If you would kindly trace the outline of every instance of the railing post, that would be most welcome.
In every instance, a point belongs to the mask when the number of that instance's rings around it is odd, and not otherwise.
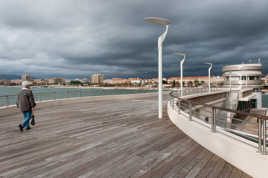
[[[189,108],[189,120],[192,121],[192,104],[189,100],[188,104]]]
[[[81,89],[80,88],[79,93],[80,99],[82,97],[81,93]]]
[[[216,108],[212,107],[212,115],[211,126],[211,130],[212,132],[216,132]]]
[[[178,101],[176,100],[178,99],[175,98],[171,99],[172,103],[171,104],[173,109],[175,109],[175,103]]]
[[[181,107],[181,100],[178,100],[177,104],[178,102],[178,108],[177,106],[178,110],[178,113],[180,113]]]
[[[260,119],[258,119],[258,149],[259,153],[262,153],[262,120]]]
[[[54,100],[57,100],[56,91],[54,93]]]
[[[7,95],[6,98],[6,105],[7,107],[9,105],[9,101],[7,100],[9,100]]]
[[[266,155],[267,154],[266,145],[266,133],[267,135],[266,126],[266,120],[263,120],[263,154]]]

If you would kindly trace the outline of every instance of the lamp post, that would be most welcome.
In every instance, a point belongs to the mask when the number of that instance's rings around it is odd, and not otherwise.
[[[162,94],[162,44],[166,37],[168,30],[168,25],[172,22],[167,19],[155,17],[147,17],[143,19],[145,20],[144,21],[156,24],[159,24],[165,26],[165,30],[158,38],[158,99],[159,111],[158,115],[159,119],[162,119],[163,115],[163,106],[162,99],[163,101]]]
[[[208,85],[209,91],[210,94],[211,90],[211,71],[213,64],[211,63],[205,63],[211,66],[208,68],[209,81]]]
[[[180,91],[182,97],[183,95],[183,65],[186,59],[186,53],[178,53],[180,52],[176,53],[176,56],[183,56],[184,57],[180,62]]]

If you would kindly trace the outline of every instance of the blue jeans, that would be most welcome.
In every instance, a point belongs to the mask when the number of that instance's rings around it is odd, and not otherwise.
[[[24,111],[26,112],[22,112],[24,117],[24,120],[21,125],[23,126],[21,127],[24,127],[29,128],[30,126],[29,127],[29,122],[32,116],[32,111]]]

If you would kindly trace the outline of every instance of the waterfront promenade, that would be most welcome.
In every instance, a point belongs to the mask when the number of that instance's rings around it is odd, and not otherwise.
[[[20,133],[17,126],[22,117],[18,110],[14,108],[0,110],[0,177],[102,177],[120,178],[135,177],[209,177],[213,178],[218,177],[248,177],[247,175],[205,149],[196,143],[177,128],[169,121],[165,112],[163,120],[157,120],[157,93],[129,95],[89,97],[85,98],[43,103],[39,104],[39,108],[36,112],[37,124],[32,130]],[[165,102],[169,94],[165,94]]]

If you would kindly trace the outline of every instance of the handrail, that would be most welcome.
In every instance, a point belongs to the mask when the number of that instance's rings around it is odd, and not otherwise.
[[[45,94],[49,94],[54,93],[57,91],[53,91],[49,92],[43,92],[33,93],[34,95]],[[10,94],[12,95],[0,95],[0,97],[6,97],[9,96],[7,97],[12,96],[18,96],[14,94]],[[79,91],[75,91],[74,89],[74,91],[68,90],[62,92],[80,92],[80,89]]]
[[[268,116],[260,115],[262,114],[251,113],[239,111],[236,111],[231,109],[215,106],[214,106],[210,104],[206,104],[195,101],[193,101],[187,100],[173,95],[171,95],[175,92],[173,91],[169,93],[170,96],[186,102],[190,102],[191,104],[200,105],[205,107],[214,108],[220,110],[226,111],[227,112],[231,112],[237,114],[248,116],[250,116],[260,119],[264,120],[268,120]]]
[[[177,100],[175,104],[173,99],[173,109],[175,105],[179,108],[178,112],[181,112],[181,110],[188,114],[189,120],[192,121],[192,117],[196,108],[193,106],[199,106],[207,108],[211,108],[211,111],[212,117],[208,117],[207,114],[202,113],[204,117],[205,115],[209,120],[210,118],[211,130],[212,132],[216,132],[217,125],[217,121],[222,122],[222,120],[218,120],[217,120],[216,115],[216,111],[223,111],[228,113],[233,113],[238,115],[249,116],[252,118],[257,119],[257,124],[255,125],[258,132],[257,134],[258,138],[258,149],[260,153],[266,155],[267,153],[267,128],[266,121],[268,120],[268,116],[267,116],[260,114],[252,113],[237,111],[230,109],[225,108],[211,105],[212,104],[205,104],[200,102],[194,101],[189,100],[191,99],[185,99],[174,95],[174,91],[169,93],[170,97],[178,99]],[[225,120],[226,122],[229,117],[229,119],[237,121],[241,121],[240,117],[239,119],[235,118],[231,118],[231,114],[228,117],[227,114]],[[206,93],[209,94],[220,94],[218,93]],[[201,118],[196,117],[200,120]],[[231,125],[233,124],[231,121]],[[207,112],[209,111],[204,111]],[[220,119],[220,115],[219,118]]]
[[[38,100],[36,101],[58,100],[56,99],[70,98],[70,94],[76,93],[79,96],[77,97],[82,97],[83,93],[86,93],[80,89],[78,90],[67,90],[59,92],[54,91],[46,92],[41,92],[33,93],[35,98]],[[0,95],[0,107],[4,107],[9,106],[12,104],[14,105],[15,104],[14,102],[16,99],[17,95],[13,94],[9,95]],[[13,102],[10,102],[10,99],[11,97]],[[43,99],[44,95],[46,98],[47,99]],[[59,94],[58,98],[57,95],[57,94]],[[2,104],[1,106],[1,102],[2,100]],[[50,96],[47,96],[48,95]]]

